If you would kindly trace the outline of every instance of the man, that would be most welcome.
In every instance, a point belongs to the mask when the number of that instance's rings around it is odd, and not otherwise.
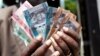
[[[63,27],[61,31],[59,31],[52,36],[53,37],[49,39],[43,43],[41,43],[42,39],[40,35],[38,39],[33,39],[32,43],[27,47],[26,47],[22,41],[16,36],[12,33],[12,22],[10,18],[11,17],[13,12],[16,11],[17,7],[15,6],[11,6],[3,9],[0,9],[0,56],[44,56],[47,52],[47,51],[51,45],[52,44],[55,50],[54,52],[49,55],[54,56],[60,56],[58,55],[62,56],[66,56],[70,54],[71,52],[73,55],[74,56],[78,56],[79,54],[79,42],[80,38],[78,37],[78,33],[66,27]],[[53,42],[51,41],[54,40],[55,40],[56,44]]]

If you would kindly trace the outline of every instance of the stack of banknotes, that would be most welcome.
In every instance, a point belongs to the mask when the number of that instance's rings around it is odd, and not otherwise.
[[[52,35],[63,28],[61,27],[65,27],[64,26],[69,28],[78,32],[80,30],[76,28],[79,28],[79,26],[77,22],[74,20],[76,20],[76,16],[68,10],[66,10],[60,7],[57,8],[48,6],[47,2],[42,3],[36,6],[32,6],[28,1],[25,1],[13,14],[11,18],[12,18],[13,22],[13,33],[19,37],[26,45],[30,43],[31,42],[34,37],[35,39],[38,35],[42,35],[43,37],[43,41],[44,41],[52,36]]]

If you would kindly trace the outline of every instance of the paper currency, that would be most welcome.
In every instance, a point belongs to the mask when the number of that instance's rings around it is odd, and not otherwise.
[[[24,11],[33,7],[28,1],[26,1],[19,7],[21,8],[18,8],[16,12],[14,14],[18,16],[19,18],[20,19],[28,26],[24,16],[23,11]],[[13,16],[12,15],[12,17],[13,17]]]
[[[24,17],[23,12],[23,11],[27,9],[32,8],[32,5],[27,1],[25,1],[18,10],[14,13],[13,12],[13,16],[11,18],[21,27],[24,31],[25,32],[27,33],[28,37],[32,37],[31,30],[27,24],[27,23]]]
[[[64,25],[64,26],[69,28],[79,33],[81,28],[80,24],[74,20],[73,19],[69,19]]]
[[[76,16],[70,12],[68,12],[66,11],[68,13],[64,13],[66,14],[63,21],[60,22],[62,22],[61,26],[63,23],[63,26],[67,27],[75,31],[77,31],[79,27],[79,25],[76,21]],[[65,10],[63,8],[63,11],[65,11]],[[62,28],[62,26],[59,27]],[[66,21],[66,19],[67,19],[67,20]]]
[[[14,33],[17,35],[26,43],[30,42],[29,38],[30,39],[32,39],[32,37],[36,38],[38,35],[42,34],[43,38],[43,40],[47,39],[52,36],[52,35],[58,31],[60,31],[64,26],[76,31],[77,31],[77,28],[79,28],[79,25],[76,21],[76,16],[68,10],[66,10],[62,8],[58,7],[58,8],[53,7],[49,7],[47,3],[48,2],[45,2],[34,7],[29,3],[27,2],[29,1],[25,1],[17,11],[13,14],[12,18],[16,24],[15,23],[14,29]]]
[[[52,25],[50,26],[50,30],[47,37],[48,39],[51,35],[52,37],[52,35],[56,30],[57,26],[56,26],[58,19],[60,16],[62,12],[61,8],[59,7],[56,11],[54,16],[52,20]]]
[[[45,36],[46,38],[50,30],[53,20],[53,18],[56,13],[57,8],[53,7],[48,7],[48,10],[46,14],[46,31],[45,35],[46,34]]]
[[[31,42],[31,40],[27,35],[22,29],[21,27],[20,29],[20,27],[17,23],[13,22],[13,33],[17,36],[24,42],[26,46]]]
[[[36,37],[40,34],[44,35],[42,36],[45,37],[46,27],[46,13],[48,9],[48,5],[47,2],[45,2],[32,8],[28,10],[24,11],[25,17],[28,24],[32,30],[32,32],[34,36],[35,37]],[[44,39],[45,39],[45,38],[44,37]]]
[[[75,31],[78,32],[79,29],[78,28],[80,28],[80,25],[76,22],[76,16],[70,12],[72,12],[66,11],[66,13],[63,13],[60,17],[62,18],[59,18],[58,23],[57,25],[59,26],[57,28],[60,28],[58,30],[61,30],[63,26],[64,27],[64,26],[70,28],[70,29]],[[65,16],[63,14],[65,14]],[[62,16],[63,15],[63,16]]]
[[[51,26],[51,28],[48,35],[48,38],[58,31],[59,31],[63,28],[61,27],[65,27],[64,26],[72,29],[76,31],[76,24],[75,26],[72,22],[72,20],[69,19],[73,19],[73,21],[75,20],[75,16],[72,14],[71,13],[69,10],[65,10],[62,8],[57,8],[60,10],[58,14],[60,15],[58,16],[59,17],[53,16],[56,18],[53,18],[54,23],[53,21],[52,23],[53,23]],[[60,11],[61,11],[61,12],[60,13]],[[58,18],[58,21],[57,19]],[[57,21],[55,21],[55,20],[56,20]]]

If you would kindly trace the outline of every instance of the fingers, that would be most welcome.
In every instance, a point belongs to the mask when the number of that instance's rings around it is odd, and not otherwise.
[[[59,51],[55,51],[51,56],[60,56],[60,55]]]
[[[79,34],[76,32],[66,27],[62,27],[64,28],[62,29],[64,33],[65,33],[70,36],[74,39],[79,43],[80,41]]]
[[[70,52],[70,50],[66,43],[60,38],[59,34],[54,34],[54,38],[56,42],[62,50],[65,55],[69,54]]]
[[[67,43],[65,44],[69,44],[68,45],[72,50],[74,53],[78,52],[79,50],[79,45],[73,38],[66,34],[60,31],[58,31],[59,36]]]
[[[51,45],[51,43],[52,43],[50,39],[48,40],[40,47],[31,55],[34,56],[44,56],[48,49]]]
[[[73,55],[76,56],[80,56],[79,52],[80,53],[81,52],[77,51],[73,51]]]
[[[41,44],[42,40],[42,37],[40,36],[38,36],[36,40],[35,38],[30,45],[26,48],[22,54],[22,56],[31,56],[31,55],[42,43]]]
[[[80,41],[79,34],[76,32],[66,27],[63,27],[63,31],[66,35],[70,36],[75,40],[77,41],[78,47],[74,48],[73,49],[73,54],[76,56],[80,55],[79,54],[79,51],[80,47],[79,49],[80,45],[79,47]],[[75,46],[75,45],[74,44],[74,46]]]
[[[55,50],[60,52],[60,56],[64,56],[64,54],[62,50],[58,45],[54,39],[53,37],[49,38],[52,40],[52,44]]]

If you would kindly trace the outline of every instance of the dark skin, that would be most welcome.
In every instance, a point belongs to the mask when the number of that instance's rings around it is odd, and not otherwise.
[[[60,31],[58,31],[58,32],[54,34],[52,38],[54,39],[57,44],[55,45],[54,43],[53,45],[55,49],[61,53],[61,56],[67,56],[70,52],[74,55],[72,56],[79,56],[79,46],[80,48],[79,44],[80,40],[78,33],[66,27],[62,27],[64,28]]]
[[[40,55],[44,56],[51,45],[52,43],[53,45],[53,46],[55,50],[55,51],[59,51],[60,54],[55,54],[58,56],[67,56],[70,52],[74,55],[72,56],[79,56],[79,44],[80,38],[77,37],[79,37],[77,32],[76,32],[72,30],[67,28],[68,27],[62,27],[64,28],[60,31],[59,31],[52,36],[52,40],[53,38],[55,40],[56,44],[57,45],[53,44],[54,43],[50,40],[51,38],[50,38],[48,43],[50,44],[45,44],[47,41],[46,42],[42,44],[42,39],[37,39],[39,40],[35,39],[37,40],[34,39],[33,41],[24,52],[22,55],[23,56],[31,56],[29,55],[38,56],[42,56]]]
[[[51,43],[52,43],[50,39],[45,42],[42,44],[42,38],[40,36],[38,39],[34,39],[30,45],[25,49],[21,56],[45,56],[45,55],[47,51],[51,45]],[[57,51],[56,51],[49,56],[59,56],[61,54]]]

